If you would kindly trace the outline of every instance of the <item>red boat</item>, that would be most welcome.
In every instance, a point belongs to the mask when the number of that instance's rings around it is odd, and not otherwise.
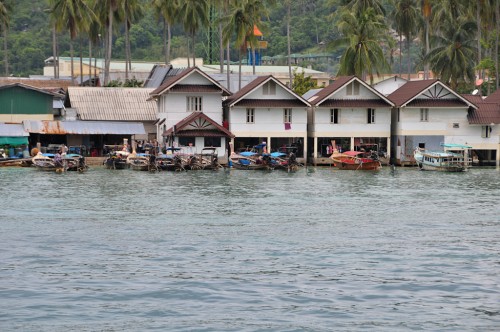
[[[381,164],[376,155],[372,155],[368,157],[364,156],[365,152],[353,151],[347,151],[342,153],[335,153],[330,157],[334,162],[334,166],[341,170],[377,170],[381,168]]]

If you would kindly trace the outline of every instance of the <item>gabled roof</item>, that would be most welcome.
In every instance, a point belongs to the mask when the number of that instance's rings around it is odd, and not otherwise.
[[[309,98],[309,102],[313,105],[318,106],[323,106],[322,104],[328,100],[332,95],[352,82],[355,81],[359,82],[362,85],[380,98],[384,102],[386,106],[393,106],[393,102],[376,90],[374,89],[365,82],[355,76],[341,76],[336,79],[333,83],[327,86],[313,96]]]
[[[245,86],[240,90],[231,96],[226,99],[225,103],[228,107],[232,107],[241,102],[245,99],[245,97],[258,88],[270,81],[273,81],[279,86],[293,96],[298,102],[298,104],[293,102],[293,106],[298,106],[298,105],[310,107],[310,103],[290,89],[280,81],[271,75],[257,77],[255,80],[254,80]],[[290,104],[290,100],[286,99],[274,99],[275,100],[279,100],[283,102],[283,105],[279,104],[280,108]],[[268,103],[273,99],[265,99]]]
[[[235,136],[228,130],[222,126],[217,123],[205,114],[201,112],[193,112],[193,113],[177,123],[177,124],[165,131],[163,134],[164,137],[172,135],[177,136],[184,136],[207,137],[213,136],[214,137],[227,137],[234,138]]]
[[[457,93],[437,79],[410,81],[401,87],[388,96],[395,104],[396,107],[414,106],[415,107],[446,107],[467,106],[477,108],[476,105]],[[418,99],[423,93],[435,87],[436,94],[426,95],[427,98]],[[446,94],[454,95],[459,101],[448,98],[444,98],[440,97],[442,90],[446,90]]]
[[[217,91],[221,91],[223,96],[227,96],[231,94],[231,92],[197,67],[193,67],[185,70],[181,73],[166,80],[165,80],[163,84],[154,90],[150,94],[152,98],[157,97],[170,90],[176,85],[181,84],[182,80],[191,75],[195,73],[199,74],[210,82],[212,86],[215,86]],[[210,84],[204,84],[208,86]]]
[[[500,104],[484,102],[479,104],[477,109],[471,109],[468,114],[468,118],[469,124],[478,124],[485,125],[496,124],[500,124]]]
[[[496,91],[491,94],[487,97],[485,99],[486,102],[489,102],[500,103],[500,89],[497,89]]]
[[[0,77],[0,86],[13,84],[17,83],[21,83],[25,85],[41,89],[54,88],[59,88],[67,90],[68,86],[74,86],[73,82],[69,79],[39,79],[19,77]]]
[[[34,91],[48,95],[53,96],[59,95],[60,94],[49,92],[51,91],[45,91],[47,90],[20,83],[11,83],[13,84],[2,85],[0,86],[0,90],[9,89],[9,88],[18,87],[25,89]]]
[[[156,102],[147,99],[152,89],[139,88],[107,87],[68,87],[68,94],[67,103],[71,107],[76,109],[78,115],[81,120],[127,121],[153,121],[156,119],[157,107]]]

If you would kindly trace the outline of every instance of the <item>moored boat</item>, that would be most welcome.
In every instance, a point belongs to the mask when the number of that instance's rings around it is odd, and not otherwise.
[[[150,159],[150,155],[145,153],[138,153],[136,154],[130,154],[127,158],[127,162],[132,170],[141,171],[148,171],[149,169]]]
[[[471,160],[469,157],[469,152],[472,147],[464,145],[454,144],[440,144],[446,149],[443,151],[434,151],[418,148],[414,149],[414,158],[417,165],[421,170],[425,170],[449,172],[461,172],[467,170],[471,164]],[[453,149],[451,150],[445,150],[447,149]]]
[[[105,160],[104,164],[107,169],[124,169],[129,167],[129,165],[127,162],[127,158],[129,154],[128,152],[122,151],[112,151]]]
[[[341,152],[333,153],[330,158],[334,161],[334,166],[341,170],[377,170],[381,168],[381,163],[375,154],[368,156],[364,156],[365,153],[360,151],[347,151],[340,153]]]
[[[272,164],[271,155],[267,154],[262,155],[255,152],[249,151],[245,151],[238,154],[232,154],[230,157],[231,164],[234,168],[238,169],[251,170],[270,170],[274,169],[274,165]]]

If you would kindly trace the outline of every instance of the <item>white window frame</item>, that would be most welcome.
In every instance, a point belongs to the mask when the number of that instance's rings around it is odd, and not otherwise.
[[[284,108],[283,113],[284,124],[285,123],[292,123],[292,109],[290,108]]]
[[[255,109],[253,108],[247,108],[246,111],[246,123],[255,123]]]
[[[492,127],[489,125],[485,125],[487,126],[482,126],[481,135],[482,138],[489,138],[491,137]]]
[[[372,124],[375,123],[376,117],[376,109],[372,108],[368,108],[367,111],[367,115],[368,117],[367,122],[368,124]]]
[[[186,111],[189,112],[202,112],[203,110],[202,105],[203,97],[199,96],[187,96],[186,99]]]
[[[332,108],[331,110],[330,108],[330,123],[333,124],[339,124],[340,122],[340,109],[336,108]]]
[[[420,111],[420,122],[428,122],[429,116],[429,109],[427,108],[421,108]]]

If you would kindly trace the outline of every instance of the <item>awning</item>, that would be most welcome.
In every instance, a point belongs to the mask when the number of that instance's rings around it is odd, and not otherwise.
[[[28,137],[4,137],[0,136],[0,146],[3,145],[17,146],[24,145],[28,145]]]
[[[23,124],[14,124],[0,123],[0,137],[25,137],[29,136],[29,134],[24,128]]]
[[[64,135],[69,134],[92,135],[100,134],[104,135],[108,134],[117,135],[145,135],[146,133],[143,123],[137,122],[124,122],[102,121],[35,121],[25,120],[23,122],[24,128],[28,133],[51,134],[57,134]]]

